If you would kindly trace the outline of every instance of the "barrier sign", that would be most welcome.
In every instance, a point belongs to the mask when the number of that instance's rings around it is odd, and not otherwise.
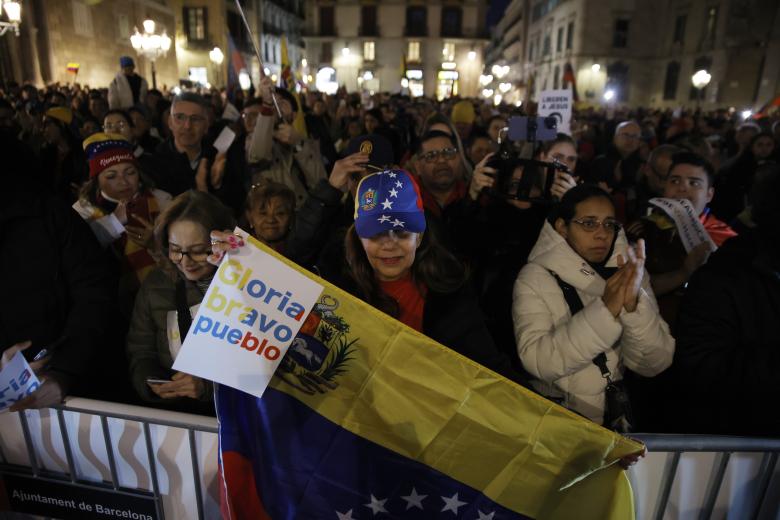
[[[0,474],[0,511],[4,510],[69,520],[95,519],[106,520],[118,519],[127,520],[158,520],[156,501],[152,494],[142,494],[138,492],[116,491],[112,489],[104,489],[82,484],[74,484],[70,482],[58,482],[46,479],[6,474]]]

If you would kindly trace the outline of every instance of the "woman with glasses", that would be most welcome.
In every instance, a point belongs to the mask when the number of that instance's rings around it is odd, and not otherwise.
[[[138,293],[127,339],[127,346],[132,384],[138,394],[144,401],[168,408],[199,413],[213,413],[211,385],[196,377],[172,370],[173,362],[194,315],[216,271],[216,267],[207,261],[213,250],[208,230],[234,229],[233,213],[210,194],[189,190],[176,198],[160,216],[155,227],[155,241],[164,256],[160,267],[149,274]],[[237,245],[239,240],[232,236]]]
[[[132,144],[118,134],[97,133],[84,141],[83,146],[88,159],[89,179],[82,187],[79,198],[72,206],[87,222],[101,245],[111,251],[118,262],[119,286],[118,300],[123,314],[129,317],[135,295],[144,279],[156,265],[152,236],[154,222],[161,211],[169,204],[171,197],[168,193],[155,189],[149,180],[142,173],[133,152]]]
[[[518,353],[523,366],[534,378],[532,382],[537,391],[597,423],[615,428],[616,407],[606,407],[607,380],[617,383],[623,378],[624,366],[645,377],[656,376],[671,364],[674,351],[674,340],[660,315],[644,266],[645,257],[643,240],[630,247],[616,218],[614,204],[606,192],[592,185],[579,185],[566,192],[556,210],[544,225],[527,264],[520,272],[514,286],[513,320]]]

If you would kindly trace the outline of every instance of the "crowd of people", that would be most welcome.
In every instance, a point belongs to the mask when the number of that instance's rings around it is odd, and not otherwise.
[[[266,245],[429,337],[598,423],[617,430],[780,435],[780,414],[763,406],[765,396],[778,395],[780,296],[780,115],[742,121],[732,110],[699,111],[620,108],[609,114],[593,107],[575,110],[570,133],[533,143],[510,142],[504,129],[512,117],[535,117],[534,102],[518,107],[456,97],[439,101],[400,94],[289,92],[265,78],[248,93],[237,90],[158,91],[135,73],[133,59],[122,57],[118,75],[106,89],[56,84],[43,88],[6,82],[0,90],[0,142],[6,162],[0,201],[0,279],[7,292],[0,314],[0,350],[22,350],[45,381],[38,391],[15,405],[15,409],[53,405],[70,393],[206,414],[214,413],[211,383],[171,369],[184,337],[224,253],[246,244],[230,232],[237,223]],[[685,220],[668,207],[690,214],[707,233],[691,247]]]

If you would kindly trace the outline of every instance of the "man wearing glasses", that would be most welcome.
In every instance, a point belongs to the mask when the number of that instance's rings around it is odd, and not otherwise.
[[[462,163],[455,140],[449,133],[433,130],[422,136],[418,150],[414,158],[414,166],[419,178],[423,201],[426,212],[444,221],[445,225],[451,213],[457,202],[464,198],[467,192]]]
[[[159,145],[155,151],[153,159],[150,163],[152,170],[148,172],[153,178],[157,187],[175,196],[196,187],[196,175],[201,159],[207,160],[209,164],[213,163],[217,151],[210,146],[206,146],[203,140],[208,128],[205,100],[197,94],[185,92],[174,97],[170,110],[169,125],[172,137]]]

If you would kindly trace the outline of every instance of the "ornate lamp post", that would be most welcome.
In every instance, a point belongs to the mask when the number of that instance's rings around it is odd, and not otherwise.
[[[4,11],[8,21],[0,21],[0,36],[3,36],[8,30],[14,30],[15,36],[19,37],[19,26],[21,22],[21,3],[17,1],[4,1],[0,7],[0,16]]]
[[[224,55],[219,47],[214,47],[209,53],[209,57],[210,61],[214,64],[215,74],[215,82],[219,87],[222,80],[222,76],[220,66],[224,59]]]
[[[152,20],[148,19],[143,22],[144,33],[140,33],[136,27],[135,32],[130,38],[131,44],[138,54],[150,60],[152,67],[152,80],[153,88],[156,88],[156,74],[155,61],[160,57],[164,57],[170,48],[172,41],[164,29],[162,34],[155,34],[156,23]]]
[[[702,69],[693,74],[691,78],[692,84],[698,91],[697,100],[697,109],[699,108],[704,88],[708,85],[711,80],[711,75],[706,70]]]

